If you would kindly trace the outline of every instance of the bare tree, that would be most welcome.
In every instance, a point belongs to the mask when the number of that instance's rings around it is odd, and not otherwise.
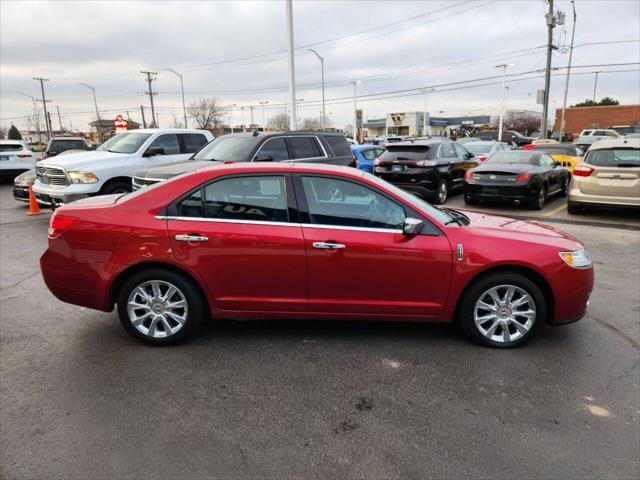
[[[348,124],[344,126],[343,129],[344,134],[348,136],[352,136],[353,134],[353,125],[349,124]]]
[[[307,131],[319,130],[323,127],[322,126],[321,118],[315,118],[309,117],[302,120],[300,128]]]
[[[190,103],[186,107],[188,115],[193,119],[196,124],[197,128],[204,129],[215,129],[222,114],[222,109],[219,107],[215,98],[202,98],[198,100]]]
[[[290,121],[288,113],[279,113],[274,115],[268,120],[267,124],[270,129],[278,131],[282,131],[289,130],[289,123]]]
[[[541,125],[541,118],[528,112],[509,112],[505,118],[505,125],[507,125],[509,129],[512,129],[524,134],[527,135],[534,131],[539,130]]]
[[[3,127],[0,127],[0,139],[5,139],[7,134],[7,129]]]

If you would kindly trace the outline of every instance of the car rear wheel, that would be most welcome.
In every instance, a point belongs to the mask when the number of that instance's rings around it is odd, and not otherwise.
[[[531,199],[529,205],[530,209],[537,210],[543,210],[546,200],[547,193],[547,189],[546,185],[543,185],[538,192],[537,196],[533,199]]]
[[[470,196],[466,195],[464,195],[464,200],[465,204],[470,205],[474,205],[478,203],[477,200]]]
[[[177,343],[192,335],[201,321],[206,310],[204,298],[198,288],[186,277],[177,273],[160,269],[153,269],[136,274],[126,281],[120,290],[117,300],[117,308],[120,319],[125,329],[135,338],[145,343],[153,345],[165,345]]]
[[[105,195],[114,194],[122,194],[131,192],[132,190],[131,182],[116,180],[118,181],[113,181],[106,184],[101,190],[101,194]]]
[[[483,346],[498,348],[511,348],[516,347],[530,340],[541,323],[546,316],[546,303],[540,289],[530,280],[526,277],[516,273],[498,273],[483,278],[473,284],[465,296],[460,311],[462,328],[470,339]]]
[[[441,179],[438,184],[435,196],[432,202],[437,205],[441,205],[445,203],[448,197],[448,189],[449,189],[447,181],[445,179]]]
[[[567,205],[567,210],[569,214],[576,215],[584,213],[584,207],[574,204],[576,203],[568,202]]]

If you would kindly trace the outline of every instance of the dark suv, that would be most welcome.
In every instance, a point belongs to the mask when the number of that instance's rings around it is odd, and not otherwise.
[[[45,152],[45,158],[52,157],[69,150],[92,150],[91,146],[87,143],[85,139],[76,137],[54,137],[49,142]]]
[[[473,159],[473,155],[461,145],[452,141],[440,139],[405,141],[392,144],[388,146],[386,151],[374,161],[374,174],[379,177],[409,192],[429,200],[436,204],[444,204],[451,190],[462,190],[464,177],[466,171],[479,165],[477,161]]]
[[[186,172],[209,166],[214,162],[232,163],[237,162],[290,162],[323,163],[335,165],[355,166],[353,153],[344,135],[336,133],[320,132],[271,132],[265,133],[257,132],[251,133],[228,134],[217,138],[200,149],[189,160],[137,171],[133,179],[133,190],[144,187]]]

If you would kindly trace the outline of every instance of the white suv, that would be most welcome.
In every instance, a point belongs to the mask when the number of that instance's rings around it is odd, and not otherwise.
[[[108,140],[94,151],[74,153],[41,161],[36,167],[37,179],[32,188],[39,203],[53,207],[89,196],[107,194],[125,193],[131,191],[131,181],[134,173],[141,169],[186,160],[196,151],[214,138],[209,131],[189,129],[139,129],[118,134]]]
[[[22,173],[33,168],[37,162],[33,152],[30,150],[25,142],[21,140],[0,140],[0,176],[13,178]]]

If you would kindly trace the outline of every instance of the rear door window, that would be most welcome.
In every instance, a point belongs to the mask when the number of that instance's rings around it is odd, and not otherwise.
[[[159,147],[164,148],[164,155],[173,155],[180,154],[180,146],[178,140],[177,134],[163,134],[156,138],[151,144],[148,148],[154,148]]]
[[[453,147],[451,143],[445,143],[440,145],[439,156],[441,158],[454,159],[456,158],[456,154]]]
[[[277,137],[268,139],[263,143],[255,157],[256,158],[263,156],[269,156],[273,158],[273,161],[284,161],[289,160],[289,155],[285,139],[282,137]]]
[[[455,144],[452,144],[459,159],[465,160],[468,159],[469,155],[467,150],[465,148],[458,144],[454,143]]]
[[[202,134],[181,134],[183,142],[183,149],[182,153],[194,153],[197,151],[208,142],[207,137]]]
[[[348,143],[345,137],[338,135],[328,135],[322,137],[327,143],[333,152],[337,156],[351,156],[352,154]]]
[[[382,149],[371,149],[361,152],[364,157],[368,160],[374,160],[384,152],[384,150]]]
[[[291,159],[300,159],[322,157],[324,155],[315,137],[297,136],[292,137],[288,137],[287,140],[291,154]]]

